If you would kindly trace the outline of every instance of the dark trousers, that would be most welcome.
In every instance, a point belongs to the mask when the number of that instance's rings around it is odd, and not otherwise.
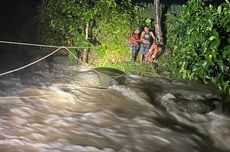
[[[138,44],[137,46],[133,46],[132,44],[131,48],[132,52],[131,58],[132,62],[135,62],[136,60],[139,49],[139,48]]]

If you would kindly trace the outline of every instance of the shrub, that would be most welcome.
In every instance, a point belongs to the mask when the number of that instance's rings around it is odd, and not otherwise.
[[[230,5],[227,1],[218,6],[211,5],[207,6],[202,0],[190,0],[187,5],[181,7],[175,8],[168,12],[167,17],[167,45],[173,52],[173,57],[172,61],[173,65],[173,72],[175,76],[181,77],[185,79],[192,79],[199,80],[205,82],[211,81],[216,83],[222,89],[230,91],[230,75],[229,71],[230,61],[230,17]]]

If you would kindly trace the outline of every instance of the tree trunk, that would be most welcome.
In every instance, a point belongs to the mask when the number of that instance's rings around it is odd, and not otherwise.
[[[88,62],[89,51],[88,48],[85,48],[83,51],[83,53],[82,57],[83,57],[82,59],[83,61],[82,60],[83,64],[87,64]],[[85,39],[88,40],[89,38],[89,23],[86,24],[85,33]]]
[[[161,17],[162,13],[160,4],[160,0],[154,0],[155,11],[155,15],[154,19],[155,17],[154,23],[155,29],[155,33],[159,44],[162,45],[163,45],[163,39],[161,25]]]

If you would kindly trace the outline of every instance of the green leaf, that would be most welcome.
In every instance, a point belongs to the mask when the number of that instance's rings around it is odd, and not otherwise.
[[[212,36],[208,39],[211,41],[215,39],[217,39],[217,37],[216,36]]]
[[[222,10],[222,6],[221,5],[217,7],[219,8],[217,9],[219,16],[221,14]]]
[[[150,26],[151,24],[151,18],[150,20],[149,18],[145,20],[145,23]]]

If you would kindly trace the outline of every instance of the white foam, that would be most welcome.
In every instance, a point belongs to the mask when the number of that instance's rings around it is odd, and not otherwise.
[[[135,89],[137,90],[135,90],[129,87],[122,85],[114,85],[108,88],[113,89],[122,93],[122,95],[123,95],[137,102],[142,105],[144,105],[153,106],[149,103],[148,102],[148,101],[140,96],[141,93],[143,96],[144,97],[148,98],[148,97],[143,91],[139,90]],[[137,92],[138,91],[140,92]]]

